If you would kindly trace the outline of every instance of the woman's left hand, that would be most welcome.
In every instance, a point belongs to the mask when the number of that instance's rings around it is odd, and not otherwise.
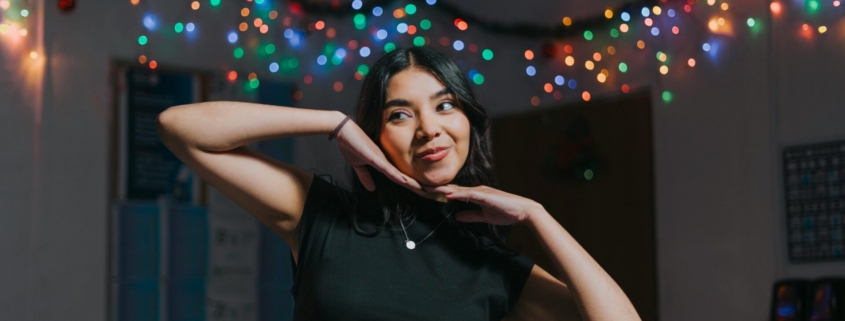
[[[435,187],[424,186],[424,189],[431,192],[436,192],[445,193],[448,199],[461,200],[467,200],[481,206],[481,211],[468,210],[462,211],[456,213],[456,220],[464,222],[483,222],[498,225],[510,225],[520,223],[527,222],[530,213],[541,204],[530,199],[526,198],[483,185],[472,187],[466,187],[453,184],[448,184]]]

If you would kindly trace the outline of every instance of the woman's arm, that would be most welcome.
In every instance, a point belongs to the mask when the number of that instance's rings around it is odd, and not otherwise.
[[[226,151],[255,142],[291,136],[303,136],[328,134],[346,117],[342,112],[333,110],[319,110],[230,101],[211,101],[170,107],[160,114],[159,122],[162,127],[162,140],[176,139],[185,144],[210,152]]]
[[[609,320],[618,321],[641,320],[632,304],[624,293],[613,280],[600,266],[540,204],[532,200],[483,185],[469,187],[452,184],[448,184],[425,189],[426,191],[445,193],[447,199],[464,200],[480,205],[481,210],[465,210],[456,213],[456,220],[463,222],[484,222],[497,225],[525,224],[532,230],[564,279],[559,281],[535,265],[514,307],[513,315],[505,320]],[[575,313],[576,308],[580,318]]]
[[[583,320],[641,320],[631,302],[622,290],[615,282],[603,269],[577,242],[539,203],[533,210],[529,211],[524,224],[532,230],[542,246],[553,262],[577,307]]]
[[[283,238],[292,250],[295,260],[298,256],[298,237],[300,220],[313,175],[310,171],[269,157],[246,145],[253,142],[280,137],[329,134],[345,116],[340,111],[326,111],[238,102],[216,101],[169,107],[158,116],[157,128],[161,140],[173,153],[205,181]]]
[[[325,135],[331,133],[347,116],[341,112],[317,110],[249,103],[225,101],[217,101],[175,106],[167,109],[158,116],[157,130],[163,143],[181,160],[204,180],[282,237],[293,251],[294,259],[298,259],[298,239],[302,214],[314,174],[307,170],[272,158],[247,145],[258,141],[293,136]],[[389,162],[377,145],[353,122],[346,122],[337,135],[335,141],[346,161],[352,165],[359,179],[370,191],[375,188],[367,165],[385,174],[389,179],[418,193],[422,193],[419,183],[403,174]]]

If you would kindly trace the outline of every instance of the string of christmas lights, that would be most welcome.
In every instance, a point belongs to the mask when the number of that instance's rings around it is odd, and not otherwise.
[[[616,87],[624,93],[630,92],[635,83],[655,72],[661,75],[696,67],[701,59],[717,60],[729,42],[741,37],[759,35],[770,13],[773,19],[780,19],[789,5],[776,1],[771,3],[769,11],[752,15],[731,11],[729,2],[715,0],[659,1],[631,2],[606,10],[600,15],[578,20],[563,16],[559,25],[509,24],[494,22],[462,10],[442,0],[410,1],[382,0],[341,2],[336,0],[327,3],[289,0],[283,4],[267,0],[237,0],[244,5],[236,12],[237,28],[224,36],[232,48],[233,59],[241,61],[247,56],[251,64],[269,60],[267,70],[271,73],[281,73],[289,77],[299,76],[307,86],[317,77],[339,78],[332,87],[336,91],[342,91],[346,77],[361,81],[370,69],[362,60],[373,54],[395,50],[398,43],[410,43],[416,46],[439,46],[480,55],[480,62],[466,68],[468,78],[480,87],[489,76],[481,73],[483,62],[494,59],[494,50],[520,50],[525,58],[525,76],[537,86],[539,95],[531,96],[531,105],[539,105],[543,93],[559,100],[565,91],[576,91],[586,102],[592,98],[591,89],[604,92]],[[807,39],[828,32],[826,24],[817,20],[842,19],[839,0],[823,3],[818,0],[804,0],[803,8],[792,5],[789,9],[804,10],[807,19],[817,19],[815,25],[807,22],[798,26]],[[533,39],[538,44],[532,48],[486,48],[451,37],[471,27],[488,33]],[[259,86],[258,72],[252,71],[243,81],[233,69],[226,76],[230,82],[244,81],[244,89],[253,90]],[[359,32],[343,40],[336,39],[338,29],[351,29],[350,25]],[[344,68],[334,67],[359,62],[350,78]],[[315,38],[304,46],[323,49],[317,55],[301,46],[308,38]],[[672,93],[665,89],[660,96],[665,103],[672,102]],[[441,19],[428,18],[436,14],[448,16],[451,24],[444,26]],[[195,12],[201,8],[199,1],[192,1],[191,7]],[[187,26],[178,21],[174,26],[176,33]],[[302,70],[316,63],[323,70]],[[208,0],[211,7],[220,6],[220,0]],[[279,46],[273,40],[283,38],[288,42]],[[139,37],[139,45],[146,46],[146,36]],[[711,16],[707,21],[698,20],[697,16]],[[828,9],[833,14],[823,15],[818,13]],[[145,63],[147,55],[142,55],[138,62]],[[129,0],[134,6],[144,0]],[[156,68],[155,60],[150,60],[149,67]],[[297,92],[294,97],[301,100],[303,93]],[[640,58],[653,55],[654,61]],[[328,25],[330,19],[339,25]],[[546,58],[540,62],[535,56]]]
[[[0,0],[0,42],[10,47],[18,47],[26,45],[28,41],[25,41],[30,34],[28,19],[32,13],[29,0]],[[29,57],[36,60],[39,56],[38,52],[34,50],[28,50]]]

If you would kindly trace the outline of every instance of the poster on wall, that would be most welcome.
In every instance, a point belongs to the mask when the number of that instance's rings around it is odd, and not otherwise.
[[[258,302],[257,293],[259,249],[259,233],[257,221],[240,207],[214,189],[209,189],[210,200],[209,225],[212,238],[210,246],[208,288],[207,296],[209,303],[206,308],[209,321],[232,321],[236,320],[251,321],[257,320],[257,314]]]
[[[795,263],[845,260],[845,239],[842,234],[845,229],[845,169],[845,141],[830,142],[786,148],[783,153],[785,185],[785,191],[789,258],[791,262]]]
[[[117,200],[155,200],[159,198],[167,198],[173,201],[193,204],[197,205],[201,202],[199,192],[200,181],[193,172],[174,155],[161,141],[156,128],[157,115],[166,109],[173,106],[201,101],[201,74],[181,71],[152,70],[148,68],[131,66],[118,67],[116,75],[120,84],[117,88],[116,93],[119,101],[114,119],[117,141],[116,155],[117,163]]]

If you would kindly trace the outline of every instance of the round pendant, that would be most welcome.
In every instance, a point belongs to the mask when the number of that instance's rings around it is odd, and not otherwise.
[[[416,245],[415,242],[409,240],[405,242],[407,243],[406,244],[407,248],[412,250],[414,249]]]

